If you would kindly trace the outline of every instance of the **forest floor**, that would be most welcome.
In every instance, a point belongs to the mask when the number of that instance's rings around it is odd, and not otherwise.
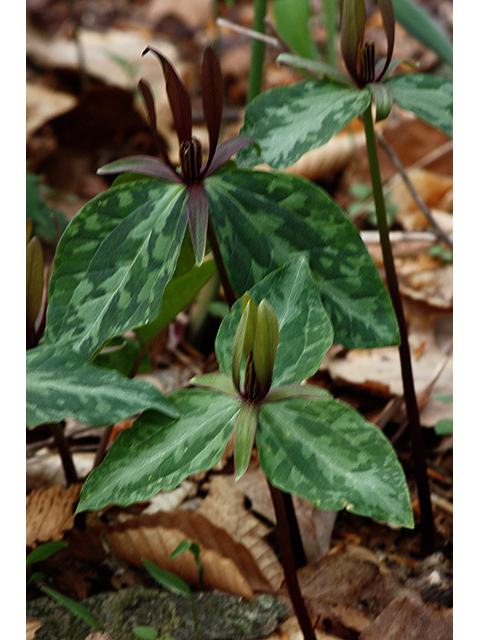
[[[453,531],[452,338],[453,292],[451,251],[438,237],[437,228],[453,235],[452,143],[446,136],[397,108],[378,129],[395,152],[436,222],[433,228],[415,202],[387,154],[380,148],[380,162],[389,209],[395,216],[391,240],[408,324],[416,388],[425,445],[435,528],[434,552],[424,558],[421,553],[420,516],[408,429],[406,424],[397,347],[349,351],[335,344],[311,382],[325,387],[382,428],[396,449],[407,475],[417,527],[412,531],[395,528],[344,512],[321,512],[299,498],[294,501],[307,562],[297,573],[318,638],[367,640],[452,639]],[[64,224],[91,198],[107,189],[110,182],[95,173],[98,167],[121,156],[153,152],[153,142],[135,91],[140,76],[148,79],[157,93],[160,132],[167,147],[176,148],[158,60],[140,54],[148,44],[162,50],[174,64],[192,96],[194,125],[201,140],[206,138],[199,95],[199,67],[204,46],[216,40],[225,83],[223,138],[236,133],[241,125],[247,89],[251,41],[248,36],[216,23],[216,15],[243,27],[251,27],[254,6],[247,0],[232,3],[198,0],[27,0],[27,172],[41,177],[35,191]],[[140,594],[158,587],[145,572],[139,559],[144,555],[190,582],[205,622],[202,638],[298,640],[302,637],[290,607],[275,539],[275,521],[267,487],[255,455],[242,481],[234,483],[231,447],[214,470],[185,480],[175,491],[158,495],[145,503],[73,517],[81,484],[65,487],[61,463],[49,434],[39,427],[27,435],[27,551],[46,541],[64,539],[69,546],[35,567],[51,579],[51,586],[74,600],[136,593],[135,605],[121,604],[122,611],[140,611]],[[372,217],[367,160],[361,124],[356,122],[319,150],[307,154],[288,170],[314,181],[328,191],[352,217],[381,273],[384,265]],[[151,371],[140,375],[166,392],[185,386],[193,375],[216,370],[213,339],[219,321],[215,305],[207,306],[197,299],[150,348]],[[84,478],[92,468],[102,431],[68,420],[64,426],[79,478]],[[206,605],[207,592],[225,593],[225,600],[252,603],[251,607],[233,615],[252,624],[226,632],[227,614],[222,612],[223,630],[210,629],[207,611],[221,609],[220,604]],[[60,638],[48,628],[47,607],[37,586],[27,589],[27,638]],[[440,60],[398,26],[394,56],[414,61],[422,71],[438,71]],[[173,596],[170,602],[186,629],[177,636],[170,622],[134,615],[125,621],[125,637],[133,638],[131,626],[151,624],[177,638],[188,637],[190,616]],[[280,50],[267,46],[264,89],[302,79],[294,71],[274,63]],[[182,539],[196,540],[201,549],[207,588],[200,586],[193,558],[187,553],[172,561],[169,555]],[[453,31],[452,0],[430,0],[424,3],[447,33]],[[122,640],[102,618],[105,611],[96,601],[87,600],[112,640]],[[45,254],[52,260],[56,230],[52,227],[44,239]],[[312,30],[320,49],[325,43],[325,31],[316,19]],[[379,25],[379,12],[371,13],[367,26],[374,34]],[[111,439],[130,423],[116,424]],[[276,609],[264,594],[284,603]],[[81,640],[89,634],[76,624]],[[35,197],[27,206],[41,207]],[[268,608],[270,617],[258,622]]]

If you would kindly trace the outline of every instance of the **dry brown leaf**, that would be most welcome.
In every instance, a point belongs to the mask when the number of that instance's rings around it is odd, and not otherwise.
[[[46,488],[64,482],[65,476],[60,457],[57,452],[53,451],[48,447],[44,447],[34,453],[32,457],[27,459],[26,468],[26,487],[27,493],[42,488]],[[76,471],[79,477],[85,477],[91,470],[93,465],[95,454],[90,452],[74,452],[72,456]]]
[[[38,543],[62,539],[65,532],[73,528],[74,522],[74,511],[79,498],[81,484],[74,484],[65,489],[62,485],[55,485],[46,489],[33,490],[27,497],[26,504],[26,546],[34,549]]]
[[[207,518],[212,524],[227,531],[234,541],[248,549],[263,574],[275,590],[279,589],[284,577],[283,568],[272,548],[264,538],[271,532],[271,528],[264,524],[245,508],[245,493],[234,485],[233,478],[229,479],[224,476],[214,476],[210,484],[208,496],[204,499],[197,512]]]
[[[401,586],[397,578],[383,570],[379,565],[378,561],[369,550],[355,545],[354,550],[347,547],[338,553],[327,555],[316,563],[310,564],[299,570],[298,575],[303,596],[308,603],[309,610],[322,619],[328,620],[332,631],[354,631],[358,633],[367,627],[373,620],[400,592]]]
[[[304,635],[299,626],[298,619],[294,616],[293,616],[286,619],[273,634],[262,640],[304,640]],[[335,636],[316,629],[315,632],[315,636],[317,640],[338,640],[338,636]]]
[[[104,632],[92,632],[92,633],[88,635],[85,639],[86,640],[112,640],[111,636]]]
[[[363,132],[355,133],[343,132],[335,136],[324,145],[318,148],[305,153],[299,160],[290,167],[285,172],[307,178],[314,181],[331,179],[340,171],[344,169],[359,149],[365,147],[365,137]]]
[[[159,22],[167,17],[172,16],[176,17],[187,25],[193,30],[205,27],[209,21],[213,19],[213,0],[151,0],[148,12],[148,22],[151,24]]]
[[[247,598],[253,597],[255,591],[271,591],[272,587],[260,570],[250,552],[245,546],[234,541],[227,532],[213,525],[202,515],[184,510],[179,510],[169,513],[160,512],[152,516],[140,516],[123,523],[111,525],[105,533],[115,553],[123,560],[135,566],[141,566],[141,558],[146,557],[164,569],[178,575],[188,583],[199,586],[199,578],[198,569],[192,554],[185,552],[173,561],[169,556],[183,539],[195,541],[200,547],[200,559],[204,570],[203,580],[206,587],[220,590]]]
[[[34,132],[50,120],[72,109],[76,105],[77,100],[74,96],[31,83],[27,83],[26,88],[26,135],[27,141]]]
[[[43,625],[39,620],[27,616],[26,621],[26,640],[33,640],[36,635],[36,631]]]
[[[360,635],[359,640],[399,640],[451,640],[453,636],[453,623],[452,610],[438,610],[434,606],[411,600],[406,597],[397,597],[380,614],[371,625],[364,629]]]
[[[441,209],[446,206],[453,207],[453,201],[452,193],[453,187],[453,179],[424,169],[416,169],[408,172],[409,177],[415,189],[429,209]],[[405,183],[402,181],[390,191],[390,201],[397,207],[396,220],[407,230],[426,229],[430,227],[430,223],[418,207]]]
[[[155,84],[155,94],[163,100],[164,92],[164,85],[156,56],[150,55],[142,56],[142,52],[148,45],[160,50],[170,59],[181,76],[184,65],[179,61],[176,48],[167,41],[151,37],[150,31],[137,29],[110,29],[106,31],[92,31],[80,28],[78,35],[83,51],[86,72],[93,77],[99,78],[108,84],[126,89],[134,89],[141,76],[147,78],[153,83],[156,78],[160,81]],[[41,34],[27,26],[27,36],[26,40],[27,52],[33,59],[45,66],[78,69],[78,49],[73,39],[57,36],[48,40]]]

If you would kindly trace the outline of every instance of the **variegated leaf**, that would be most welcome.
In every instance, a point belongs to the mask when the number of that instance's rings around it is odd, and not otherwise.
[[[333,333],[330,321],[325,311],[316,285],[305,257],[298,256],[292,262],[270,274],[250,289],[250,294],[257,305],[265,298],[275,313],[279,327],[278,345],[272,380],[273,386],[299,382],[315,373],[333,340]],[[238,300],[233,306],[231,312],[223,321],[217,335],[215,349],[220,368],[226,373],[230,370],[233,340],[242,312],[242,301]]]
[[[46,343],[68,344],[87,357],[91,357],[107,339],[154,319],[159,313],[164,288],[174,272],[187,222],[185,203],[186,190],[184,185],[172,184],[153,179],[122,183],[88,202],[71,222],[61,238],[57,251],[50,287],[46,334]]]
[[[237,293],[241,295],[273,270],[291,262],[293,253],[301,252],[306,255],[324,304],[334,327],[336,341],[349,348],[364,348],[395,344],[399,341],[397,325],[391,301],[377,269],[355,227],[332,198],[310,181],[289,174],[243,171],[218,173],[206,179],[205,185],[210,201],[210,215],[214,223],[218,239],[229,277]]]
[[[325,510],[337,510],[345,508],[353,513],[406,527],[413,528],[413,520],[408,489],[402,468],[389,441],[376,426],[368,422],[352,408],[345,404],[332,399],[313,399],[309,400],[293,398],[276,402],[262,404],[258,420],[256,439],[261,467],[272,484],[286,492],[305,498],[318,508]]]
[[[193,473],[208,470],[218,462],[234,429],[235,419],[242,401],[205,389],[188,389],[171,393],[168,398],[181,409],[181,417],[176,421],[152,412],[146,412],[127,430],[117,438],[101,464],[88,477],[82,489],[78,511],[97,510],[109,504],[126,505],[149,498],[161,490],[169,490],[175,487],[185,478]]]
[[[420,118],[453,138],[453,83],[451,79],[430,74],[418,73],[393,76],[383,84],[391,91],[395,103],[405,110],[413,112]]]
[[[236,155],[235,161],[239,167],[251,167],[265,162],[275,168],[281,169],[293,164],[305,153],[324,144],[367,108],[371,100],[371,96],[368,90],[360,90],[344,86],[325,80],[314,81],[308,80],[266,91],[258,96],[247,106],[242,127],[240,133],[254,140],[260,148],[260,153],[253,144]]]
[[[66,418],[73,418],[92,426],[102,426],[131,416],[147,408],[156,410],[172,418],[178,416],[178,410],[153,386],[140,380],[133,380],[126,378],[117,372],[96,367],[67,347],[45,345],[28,351],[27,356],[26,388],[27,398],[27,427],[32,428],[40,424],[58,422]]]

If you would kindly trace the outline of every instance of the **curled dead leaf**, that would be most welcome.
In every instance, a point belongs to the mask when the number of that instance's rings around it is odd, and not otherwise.
[[[74,511],[79,498],[81,484],[75,484],[65,488],[61,485],[55,485],[46,489],[33,490],[27,497],[26,504],[26,547],[34,548],[40,543],[62,539],[65,532],[72,529],[74,525]]]
[[[179,576],[189,584],[200,586],[198,568],[192,554],[184,553],[172,561],[170,555],[182,540],[195,541],[200,547],[200,560],[203,567],[203,582],[205,587],[231,593],[249,599],[253,596],[255,591],[269,592],[273,588],[261,571],[249,550],[243,545],[234,541],[226,531],[213,525],[208,519],[199,514],[184,510],[178,510],[173,512],[159,512],[151,516],[140,516],[127,521],[109,526],[106,531],[106,536],[114,552],[123,560],[135,566],[141,566],[141,558],[147,558],[162,568]]]

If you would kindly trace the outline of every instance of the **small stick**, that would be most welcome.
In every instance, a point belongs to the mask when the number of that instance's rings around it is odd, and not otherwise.
[[[436,236],[447,244],[451,248],[453,248],[453,241],[445,231],[439,227],[430,210],[425,203],[411,181],[405,168],[391,146],[388,143],[380,132],[375,131],[375,136],[382,147],[401,176],[417,205],[428,220]]]
[[[259,40],[276,48],[282,49],[280,42],[275,38],[259,32],[253,29],[252,29],[238,25],[235,23],[225,19],[221,18],[217,18],[217,23],[219,26],[223,26],[232,30],[240,34],[248,37],[254,39]]]

